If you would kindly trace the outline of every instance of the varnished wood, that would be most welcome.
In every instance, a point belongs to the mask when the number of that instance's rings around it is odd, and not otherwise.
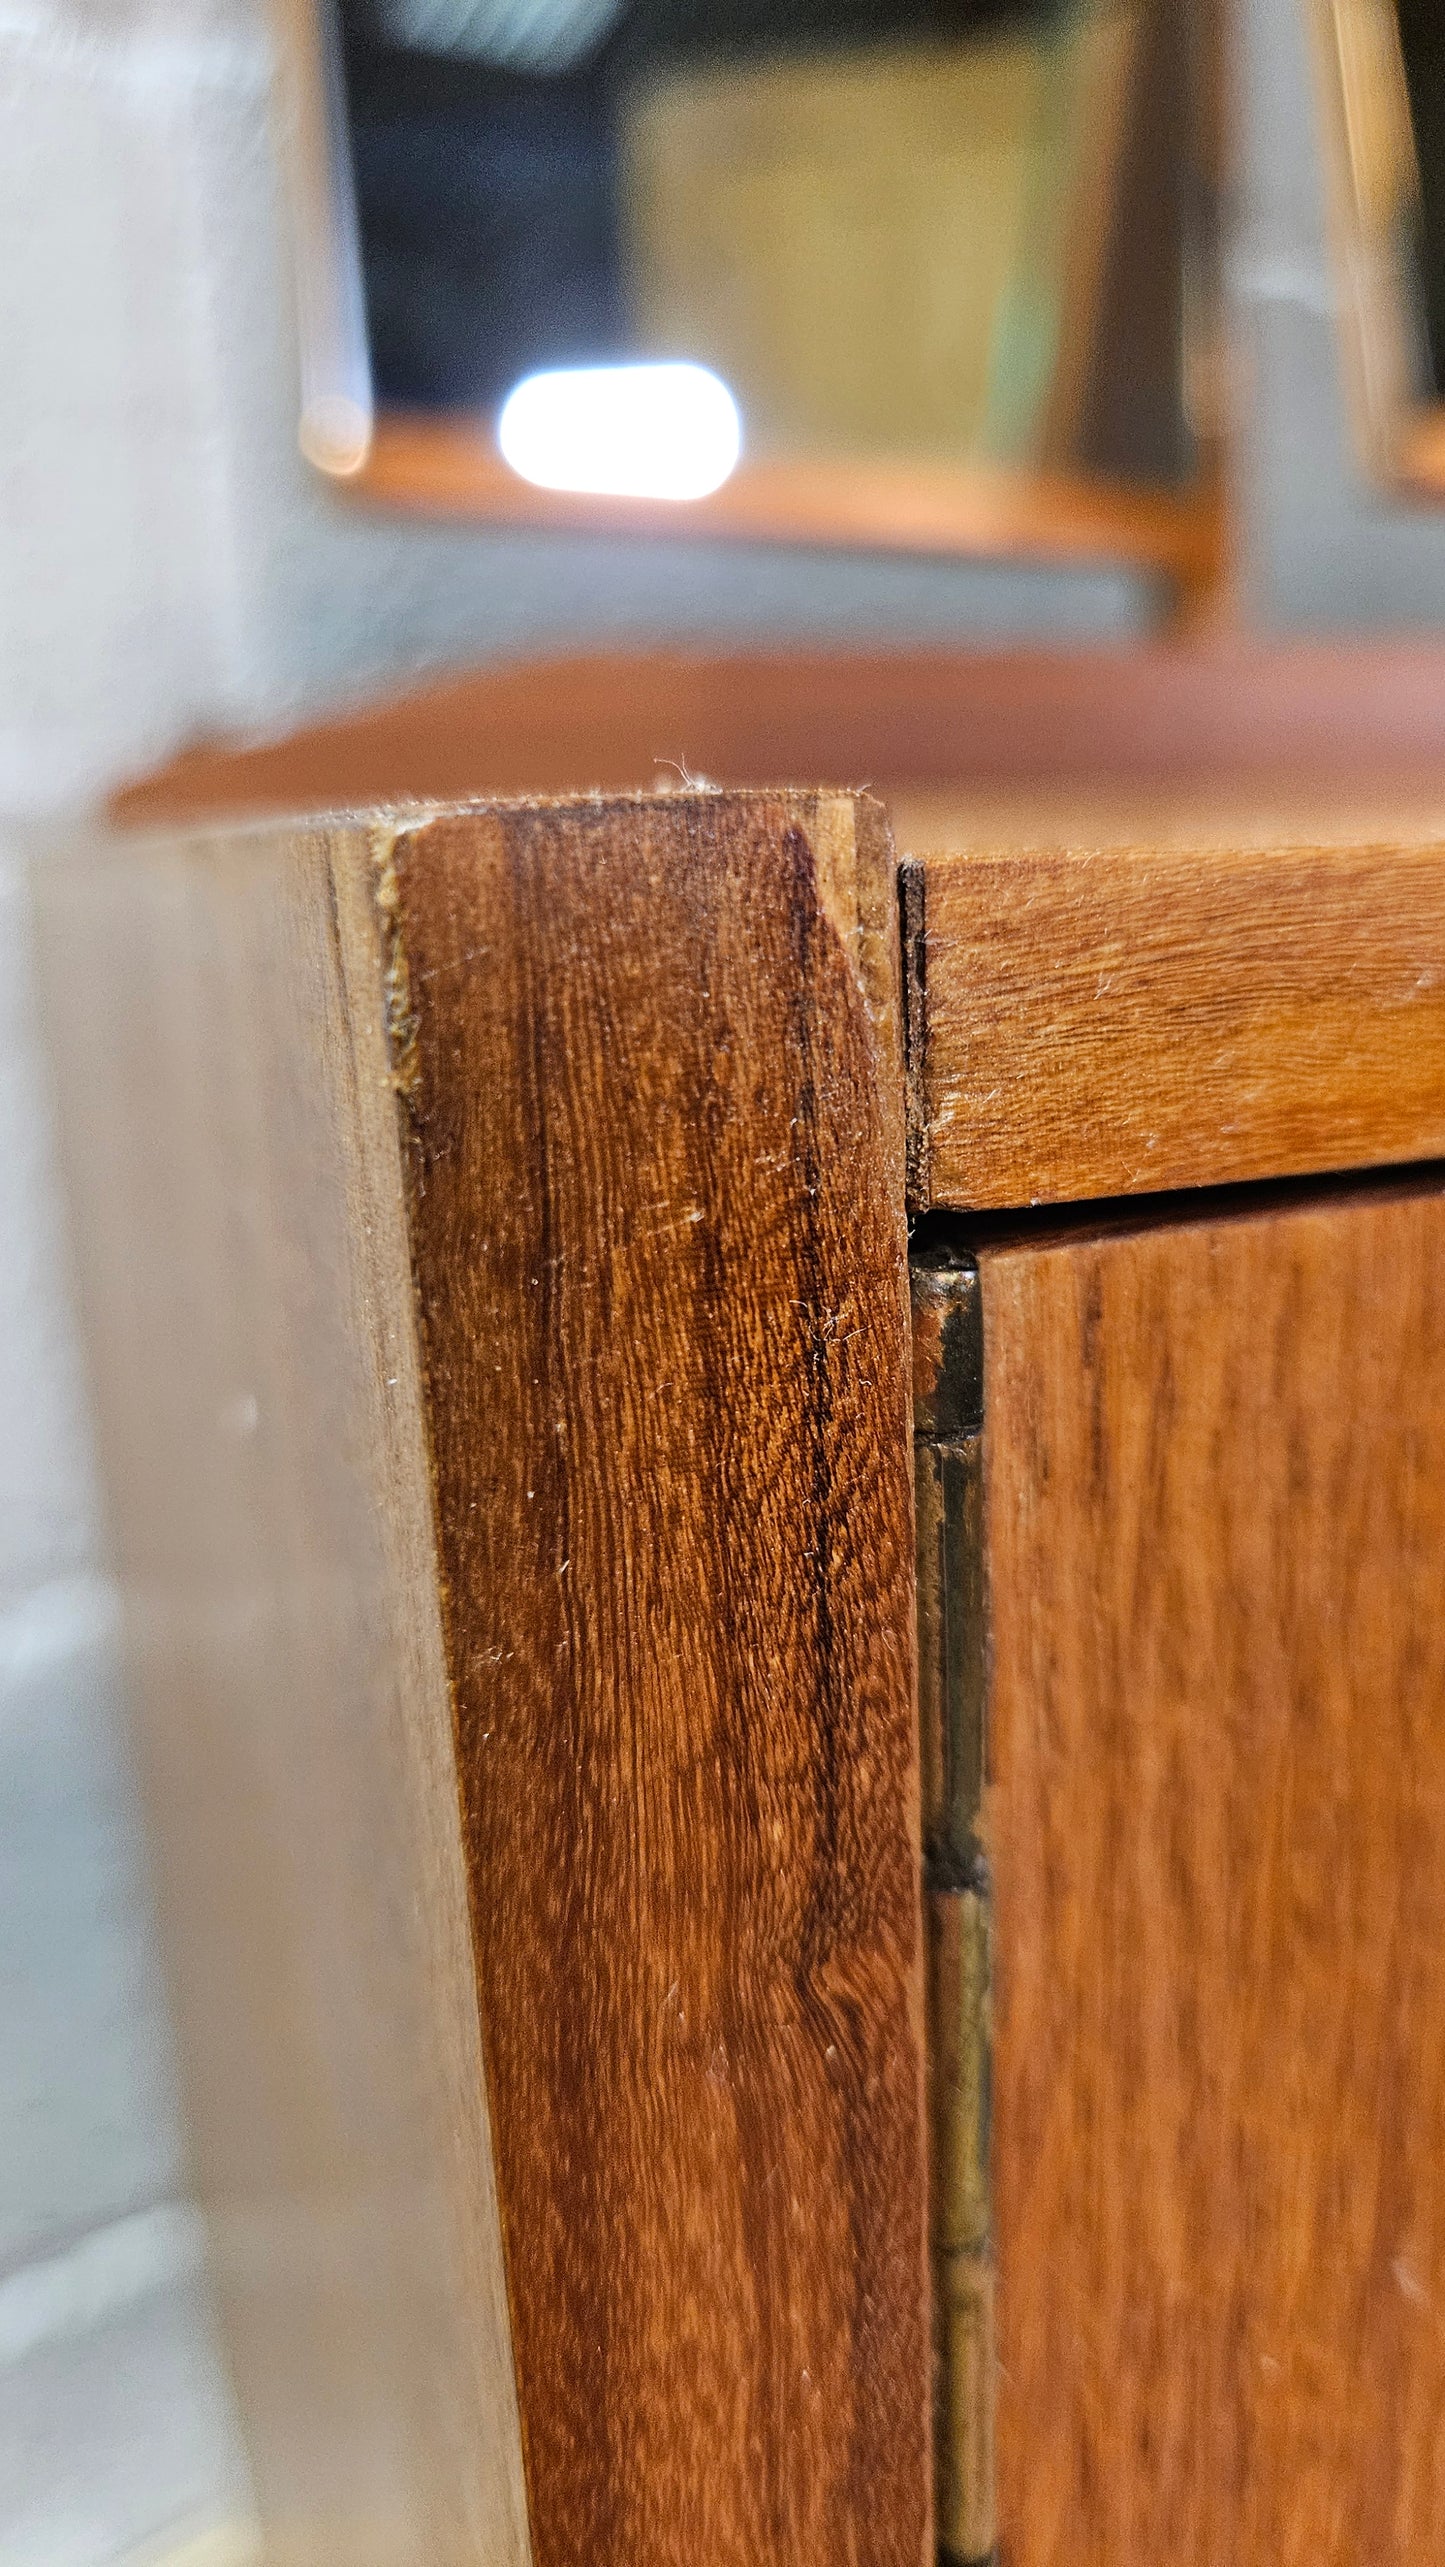
[[[190,2111],[264,2525],[275,2567],[756,2567],[924,2567],[931,2539],[923,1989],[896,876],[882,812],[850,796],[695,796],[384,817],[367,829],[276,830],[54,866],[44,879],[50,981],[108,1465],[133,1629]]]
[[[1024,2567],[1270,2560],[1277,2567],[1433,2567],[1445,2544],[1445,1979],[1445,1746],[1439,1719],[1445,1688],[1445,1196],[1423,1190],[981,1251],[992,1684],[988,1832],[996,1913],[993,2195],[999,2281],[998,2506],[1002,2555]]]
[[[914,969],[922,971],[922,1134],[914,1180],[921,1199],[940,1205],[993,1207],[1124,1194],[1406,1161],[1445,1153],[1445,844],[1401,847],[988,852],[926,859],[919,868],[923,934],[910,940]]]
[[[908,1391],[893,873],[882,823],[848,799],[701,796],[423,821],[399,831],[389,869],[417,1292],[428,1384],[462,1791],[538,2567],[757,2567],[921,2567],[928,2541],[928,2376]]]
[[[471,794],[645,788],[689,774],[736,786],[821,778],[867,780],[893,799],[900,845],[913,853],[963,845],[1139,842],[1361,837],[1397,829],[1419,836],[1432,809],[1445,835],[1445,658],[1433,644],[1267,649],[1228,639],[1209,645],[1112,652],[620,653],[499,667],[439,681],[266,744],[199,745],[117,797],[116,816],[128,825],[171,825],[216,812],[320,809]]]
[[[37,871],[52,1034],[98,1418],[120,1574],[158,1904],[185,2088],[187,2131],[271,2567],[528,2567],[530,2547],[457,1800],[456,1757],[436,1579],[430,1479],[368,836],[282,831],[49,859]]]

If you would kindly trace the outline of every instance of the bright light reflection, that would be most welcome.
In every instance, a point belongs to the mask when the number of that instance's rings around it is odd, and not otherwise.
[[[502,455],[517,475],[542,488],[591,494],[682,501],[700,498],[719,488],[735,468],[741,451],[741,424],[736,402],[725,384],[708,369],[692,363],[670,362],[564,369],[535,373],[517,384],[502,407],[497,434]]]

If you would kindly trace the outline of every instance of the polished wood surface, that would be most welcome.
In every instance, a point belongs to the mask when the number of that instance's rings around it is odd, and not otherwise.
[[[183,2078],[191,2166],[209,2222],[212,2267],[270,2567],[527,2567],[531,2556],[457,1802],[456,1756],[435,1569],[429,1469],[369,844],[364,833],[274,832],[47,860],[36,874],[55,1069],[150,1828],[150,1853]]]
[[[1445,814],[1445,653],[1427,644],[1272,649],[1222,639],[1212,644],[1122,651],[617,653],[495,667],[445,679],[262,744],[200,744],[117,797],[115,815],[126,825],[169,825],[218,812],[308,810],[491,793],[643,788],[688,774],[735,786],[822,779],[869,782],[894,803],[900,845],[910,852],[973,844],[1119,843],[1130,837],[1247,844],[1255,837],[1423,834],[1422,813]]]
[[[410,1212],[474,1915],[536,2558],[541,2566],[922,2567],[929,2548],[928,2347],[911,1498],[894,872],[882,815],[847,798],[683,795],[399,822],[384,872],[396,1068],[407,1121]]]
[[[1425,1188],[981,1252],[992,1680],[988,1837],[996,1905],[993,2190],[999,2288],[998,2506],[1002,2555],[1024,2567],[1117,2567],[1120,2561],[1270,2560],[1277,2567],[1432,2567],[1445,2545],[1445,1985],[1438,1962],[1445,1936],[1445,1627],[1438,1608],[1445,1541],[1445,1196]]]
[[[914,1179],[921,1200],[943,1206],[993,1207],[1134,1193],[1397,1162],[1445,1153],[1445,845],[1388,847],[1145,849],[952,854],[917,865],[910,963],[922,977],[922,1135]]]

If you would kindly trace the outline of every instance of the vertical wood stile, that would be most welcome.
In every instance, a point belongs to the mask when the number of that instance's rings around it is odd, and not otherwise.
[[[920,2567],[930,2543],[925,2116],[897,880],[882,812],[854,796],[700,793],[431,816],[396,831],[385,868],[416,1293],[426,1369],[462,1803],[536,2567]]]

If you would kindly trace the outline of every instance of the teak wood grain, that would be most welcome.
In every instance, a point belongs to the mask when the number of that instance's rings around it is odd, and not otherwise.
[[[1020,1206],[1406,1162],[1445,1152],[1445,844],[1376,847],[1153,848],[950,854],[906,867],[917,928],[909,952],[919,1003],[922,1130],[914,1161],[920,1202],[968,1208]]]
[[[534,2549],[539,2566],[922,2567],[928,2544],[928,2349],[909,1419],[893,864],[880,814],[847,798],[702,795],[440,817],[398,828],[385,879],[416,1287],[428,1388],[442,1573]]]
[[[996,1905],[993,2187],[998,2279],[997,2495],[1002,2555],[1023,2567],[1270,2560],[1272,2567],[1432,2567],[1445,2551],[1445,1869],[1445,1195],[1343,1191],[1315,1205],[983,1251],[986,1522],[992,1629],[989,1843]]]

